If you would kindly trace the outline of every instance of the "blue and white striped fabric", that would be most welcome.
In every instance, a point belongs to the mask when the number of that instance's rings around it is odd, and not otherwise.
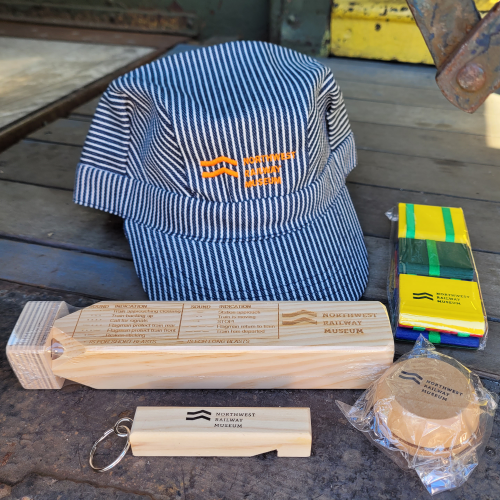
[[[81,158],[76,179],[75,202],[125,217],[125,231],[131,246],[136,269],[151,300],[358,300],[367,284],[368,262],[361,230],[344,180],[356,163],[354,140],[340,91],[330,70],[313,59],[282,47],[260,42],[235,42],[172,55],[137,69],[113,81],[99,103]]]

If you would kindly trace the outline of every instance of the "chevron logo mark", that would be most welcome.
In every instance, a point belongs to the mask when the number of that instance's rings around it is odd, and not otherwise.
[[[302,310],[289,313],[283,313],[282,316],[283,318],[291,318],[286,320],[284,319],[282,321],[282,326],[291,326],[305,324],[303,325],[310,324],[316,325],[318,323],[314,318],[318,317],[316,312],[310,311],[304,309]]]
[[[401,371],[399,377],[400,378],[410,380],[414,382],[419,385],[420,385],[420,383],[423,379],[421,376],[416,373]]]
[[[418,300],[423,299],[427,299],[433,301],[433,295],[429,293],[425,292],[419,293],[415,293],[414,291],[413,295],[413,299]]]
[[[300,315],[306,315],[314,317],[318,316],[317,315],[317,313],[312,311],[309,311],[304,309],[302,310],[289,313],[283,313],[282,316],[287,318],[294,317]]]
[[[224,166],[222,166],[216,170],[208,172],[202,172],[202,178],[213,178],[225,174],[238,178],[239,176],[238,172]],[[236,167],[238,164],[236,160],[223,156],[221,156],[212,160],[204,161],[200,161],[200,166],[204,168],[211,167],[215,166],[221,163],[228,163]]]
[[[208,421],[210,421],[211,420],[210,415],[211,417],[211,412],[204,410],[198,410],[200,411],[191,412],[187,412],[187,415],[186,420],[193,420],[204,419]]]

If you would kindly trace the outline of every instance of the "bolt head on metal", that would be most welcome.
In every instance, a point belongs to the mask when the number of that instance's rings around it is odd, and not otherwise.
[[[479,64],[473,63],[469,63],[464,66],[457,74],[457,81],[462,89],[468,92],[476,92],[482,88],[485,84],[486,80],[486,75],[484,70]]]

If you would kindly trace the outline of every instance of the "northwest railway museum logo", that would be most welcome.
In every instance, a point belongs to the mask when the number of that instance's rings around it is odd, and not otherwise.
[[[399,375],[399,378],[410,380],[414,382],[419,385],[422,380],[423,382],[423,379],[419,374],[411,372],[401,371]]]
[[[301,310],[289,313],[282,313],[282,319],[283,317],[282,324],[283,326],[302,325],[308,325],[306,324],[316,325],[317,323],[316,316],[317,318],[317,313],[303,309]]]
[[[186,420],[196,420],[203,419],[209,421],[211,420],[211,412],[204,410],[198,410],[200,411],[189,412],[188,410]]]
[[[228,411],[224,410],[215,412],[215,417],[211,412],[204,410],[192,411],[187,411],[186,421],[202,420],[213,421],[213,427],[222,428],[243,428],[245,419],[256,419],[256,412],[238,411],[235,409],[230,409],[234,411]]]
[[[429,300],[434,301],[433,294],[425,292],[419,293],[415,293],[414,291],[413,295],[413,299],[418,300],[426,299]]]
[[[281,171],[282,165],[271,165],[269,164],[295,159],[295,151],[288,152],[267,154],[244,158],[243,161],[245,181],[245,188],[250,188],[259,186],[278,184],[282,184]],[[215,178],[225,174],[235,178],[239,178],[239,172],[235,169],[218,165],[226,163],[234,167],[238,167],[238,163],[235,159],[224,156],[220,156],[215,159],[200,161],[200,166],[204,169],[212,169],[202,171],[201,176],[205,179]],[[212,167],[218,167],[213,170]]]

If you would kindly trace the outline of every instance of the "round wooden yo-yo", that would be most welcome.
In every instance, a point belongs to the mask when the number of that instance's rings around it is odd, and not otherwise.
[[[418,357],[397,363],[387,370],[377,383],[374,394],[374,412],[380,430],[392,443],[402,450],[412,455],[449,457],[458,454],[476,442],[481,410],[479,406],[473,385],[466,374],[442,358]]]

